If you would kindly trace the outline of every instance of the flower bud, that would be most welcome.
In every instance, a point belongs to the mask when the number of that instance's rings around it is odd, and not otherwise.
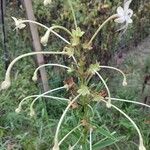
[[[43,4],[44,2],[44,6],[49,5],[47,4],[51,4],[52,0],[44,0]]]
[[[142,144],[139,146],[139,150],[146,150],[145,146]]]
[[[20,113],[21,109],[21,107],[19,107],[15,109],[16,114],[17,113]]]
[[[57,144],[55,144],[52,149],[53,150],[60,150],[59,145]]]
[[[38,80],[37,75],[38,74],[34,74],[32,78],[33,81],[36,82]]]
[[[30,115],[31,117],[35,116],[35,112],[32,108],[30,111]]]
[[[107,108],[111,108],[111,103],[108,102],[107,104],[106,102],[106,106]]]
[[[122,83],[123,86],[127,86],[127,82],[125,78]]]
[[[9,88],[11,84],[12,83],[8,80],[6,80],[2,82],[1,85],[1,90],[4,90]]]
[[[43,34],[45,35],[41,37],[41,41],[40,41],[43,46],[46,46],[48,42],[50,31],[51,30],[47,30],[45,34]]]

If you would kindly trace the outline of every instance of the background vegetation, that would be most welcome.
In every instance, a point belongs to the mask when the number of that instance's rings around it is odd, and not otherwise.
[[[34,59],[29,58],[20,61],[14,68],[12,74],[12,78],[14,78],[12,87],[9,90],[1,92],[0,99],[0,150],[43,150],[49,149],[49,146],[52,141],[53,130],[65,105],[62,105],[55,103],[40,101],[36,106],[37,114],[36,118],[32,119],[28,116],[28,110],[25,106],[24,112],[18,115],[14,111],[21,99],[29,95],[42,93],[40,84],[31,84],[32,82],[31,78],[35,67]],[[132,3],[131,7],[134,11],[134,24],[122,35],[116,31],[119,27],[112,23],[108,24],[98,36],[94,44],[94,49],[91,53],[89,61],[96,59],[103,64],[109,64],[110,60],[114,60],[116,55],[122,57],[123,52],[128,52],[133,46],[137,46],[143,39],[149,35],[150,31],[150,1],[137,0]],[[103,1],[95,0],[94,2],[90,0],[76,0],[72,2],[76,12],[77,19],[79,25],[86,34],[85,38],[88,38],[106,18],[116,11],[116,8],[123,2],[118,0],[101,0]],[[17,2],[7,1],[6,7],[5,26],[7,33],[7,39],[6,46],[9,53],[9,61],[13,60],[17,55],[32,51],[30,33],[28,29],[17,32],[13,31],[14,23],[10,16],[14,16],[17,18],[25,18],[25,11],[19,7]],[[136,149],[137,137],[135,136],[135,132],[129,122],[116,112],[106,114],[105,109],[100,109],[101,112],[98,118],[100,126],[102,126],[110,133],[116,131],[118,137],[122,136],[122,140],[115,145],[103,149],[107,150],[112,149],[124,150],[124,146],[128,150],[132,150]],[[62,25],[70,29],[73,29],[73,19],[68,4],[61,0],[53,1],[51,5],[46,7],[43,6],[42,0],[34,0],[34,10],[37,20],[42,23],[50,26],[54,24],[58,25]],[[123,109],[126,113],[130,115],[141,128],[145,140],[145,144],[149,149],[150,145],[150,134],[149,130],[150,126],[148,116],[148,111],[142,108],[133,106],[133,105],[121,103],[119,107]],[[119,86],[113,83],[109,85],[113,88],[113,95],[116,95],[121,98],[136,100],[142,97],[136,93],[139,91],[138,84],[134,88],[130,87],[129,89],[115,88],[114,87]],[[49,84],[51,88],[56,87],[63,82],[64,78],[65,78],[64,73],[58,70],[48,71],[49,77]],[[4,78],[5,69],[4,52],[2,48],[3,43],[0,43],[0,80],[1,82]],[[51,36],[49,42],[49,47],[43,49],[61,49],[63,44],[60,40],[53,36]],[[66,59],[62,60],[58,58],[45,57],[46,62],[51,62],[55,60],[66,63]],[[128,59],[126,66],[138,67],[138,65],[133,66],[134,64]],[[40,35],[44,35],[44,30],[39,28]],[[69,128],[66,123],[66,131],[64,128],[64,132],[68,132]],[[136,85],[136,77],[132,83]],[[108,71],[103,73],[107,75]],[[64,33],[59,32],[63,35]]]

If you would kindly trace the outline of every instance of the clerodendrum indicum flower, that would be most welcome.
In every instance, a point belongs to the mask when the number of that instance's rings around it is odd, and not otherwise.
[[[18,19],[14,17],[11,18],[15,21],[15,24],[16,28],[14,29],[22,29],[26,27],[26,26],[23,22],[22,24],[22,19]]]
[[[131,18],[133,14],[133,10],[130,9],[129,6],[132,1],[133,0],[127,0],[124,2],[124,6],[123,9],[120,5],[117,9],[118,18],[114,20],[116,21],[114,22],[121,23],[125,23],[125,27],[129,26],[127,25],[133,22],[133,20]]]
[[[44,36],[41,37],[41,41],[40,41],[43,46],[46,46],[48,42],[49,36],[51,30],[49,28],[44,35]]]
[[[43,4],[44,2],[44,6],[49,5],[47,4],[51,4],[52,0],[44,0]]]

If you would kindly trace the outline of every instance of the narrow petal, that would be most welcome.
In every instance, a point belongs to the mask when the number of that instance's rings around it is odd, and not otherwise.
[[[123,16],[124,15],[124,11],[122,7],[120,5],[117,9],[117,13],[119,16]]]
[[[129,6],[132,1],[133,0],[126,0],[124,4],[124,11],[127,11],[129,8]]]
[[[26,27],[26,25],[24,24],[19,24],[18,27],[20,29],[22,29]]]
[[[133,10],[129,9],[128,10],[127,12],[126,12],[129,17],[132,17],[133,13]]]
[[[18,21],[15,17],[12,17],[12,18],[16,24],[17,20]]]

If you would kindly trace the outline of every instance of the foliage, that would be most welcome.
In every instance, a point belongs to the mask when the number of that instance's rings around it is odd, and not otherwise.
[[[24,61],[16,67],[14,71],[17,81],[13,82],[13,89],[7,91],[2,94],[1,99],[2,115],[0,132],[1,140],[1,147],[4,149],[9,146],[11,146],[15,149],[38,149],[43,150],[53,146],[53,137],[55,130],[55,128],[62,113],[65,108],[66,104],[57,102],[49,101],[45,104],[42,98],[35,109],[37,113],[33,118],[29,118],[27,115],[29,111],[28,106],[30,106],[30,103],[25,103],[23,109],[26,113],[20,113],[19,115],[14,112],[16,106],[19,102],[18,101],[30,93],[37,93],[37,89],[34,84],[30,85],[31,79],[25,80],[26,77],[30,78],[33,71],[31,65],[33,66],[33,62],[30,62],[30,66]],[[83,54],[80,47],[75,47],[79,49],[77,54],[79,62],[80,70],[76,68],[73,62],[73,67],[76,71],[68,75],[72,77],[76,80],[75,94],[71,95],[64,91],[56,94],[54,96],[61,96],[67,95],[67,97],[76,94],[77,89],[82,96],[78,104],[71,105],[72,109],[70,111],[65,117],[61,130],[60,137],[64,137],[71,129],[81,121],[82,121],[82,127],[74,132],[70,136],[70,141],[65,141],[62,145],[61,149],[67,149],[69,145],[80,139],[81,134],[84,138],[80,142],[84,150],[88,149],[89,143],[85,141],[88,136],[89,128],[90,126],[92,128],[94,133],[93,137],[93,149],[97,149],[104,148],[107,146],[109,146],[113,149],[120,147],[120,149],[124,149],[124,144],[126,145],[131,140],[135,133],[131,126],[120,114],[116,112],[111,110],[107,110],[108,112],[106,115],[106,108],[102,104],[99,106],[93,104],[87,96],[89,93],[88,89],[93,90],[96,86],[96,90],[94,94],[94,98],[104,88],[101,82],[97,85],[98,84],[93,84],[89,87],[81,84],[83,79],[89,72],[87,71],[89,62],[86,64],[84,59],[79,58],[84,58],[85,50]],[[107,8],[104,12],[105,16],[96,19],[98,14],[96,11],[95,7],[98,8],[98,2],[93,3],[90,10],[86,9],[88,8],[85,1],[81,7],[80,5],[80,1],[73,2],[73,6],[77,13],[77,24],[83,28],[88,29],[88,24],[92,26],[88,33],[84,36],[86,37],[83,41],[87,38],[102,21],[101,18],[105,19],[106,16],[112,13],[110,10],[112,4],[113,3],[109,2]],[[72,29],[74,27],[69,23],[67,24],[66,22],[73,22],[73,18],[68,8],[68,4],[63,7],[62,3],[58,2],[54,2],[51,6],[46,8],[42,6],[41,11],[38,7],[38,1],[35,5],[35,10],[40,12],[36,13],[39,19],[43,19],[45,23],[48,23],[47,18],[41,16],[47,16],[51,20],[50,24],[58,24],[62,22],[62,24]],[[110,33],[111,36],[107,35],[106,41],[108,41],[107,45],[101,41],[100,49],[111,49],[111,45],[114,49],[114,46],[108,40],[114,36],[114,32]],[[135,111],[133,106],[129,107],[124,104],[126,106],[119,106],[122,108],[128,113],[135,116],[139,115],[139,111]],[[57,41],[51,46],[55,49],[60,48],[65,46],[61,42],[56,45]],[[20,73],[24,74],[24,76],[20,76],[16,75],[17,68],[22,68],[22,66],[25,66]],[[61,83],[63,77],[58,76],[59,80],[54,82],[54,88],[58,86],[60,80]],[[91,116],[93,115],[91,109],[87,107],[88,102],[92,106],[96,115],[92,118]],[[50,9],[54,13],[57,7],[62,8],[56,14],[52,13],[47,13]],[[127,93],[132,95],[129,91],[128,93],[118,92],[124,96],[127,96],[124,98],[128,98]],[[62,10],[66,10],[62,14],[61,18],[57,17]],[[107,26],[106,26],[101,34],[101,35],[105,35]],[[123,146],[118,144],[118,140],[124,142]],[[136,119],[137,123],[138,122],[144,121],[141,116],[140,120]],[[18,37],[18,45],[22,46],[24,42],[23,41],[21,45]],[[56,76],[54,72],[50,73],[54,79],[55,75]],[[128,149],[133,149],[133,144],[131,144]],[[93,79],[90,83],[99,80],[97,79]],[[88,17],[87,16],[87,11],[91,12]],[[71,80],[65,82],[70,85]],[[133,141],[137,143],[137,136]],[[81,83],[77,81],[77,77],[80,79]],[[56,40],[52,37],[51,42]],[[27,72],[30,68],[32,72]],[[59,69],[55,71],[59,74]],[[141,126],[146,126],[143,122]],[[71,62],[66,61],[67,65]],[[75,37],[78,37],[78,34],[75,34]],[[95,45],[99,43],[98,39]],[[95,58],[97,56],[93,56],[91,59]],[[85,120],[84,121],[84,117],[89,119]],[[51,18],[51,14],[55,15]],[[87,60],[91,55],[87,56]],[[98,119],[98,122],[93,121]],[[43,9],[47,11],[45,13]],[[55,16],[58,19],[54,19]],[[106,47],[110,45],[110,48]],[[72,89],[71,92],[75,92]],[[24,132],[25,129],[28,132]],[[144,131],[146,134],[147,130]],[[26,46],[25,44],[23,50]],[[134,92],[134,97],[136,94]],[[16,100],[14,103],[14,98]],[[4,113],[9,111],[9,113]],[[149,143],[144,144],[148,145]],[[70,47],[68,47],[70,51]],[[68,59],[67,57],[64,59]],[[96,67],[98,66],[96,63]]]

